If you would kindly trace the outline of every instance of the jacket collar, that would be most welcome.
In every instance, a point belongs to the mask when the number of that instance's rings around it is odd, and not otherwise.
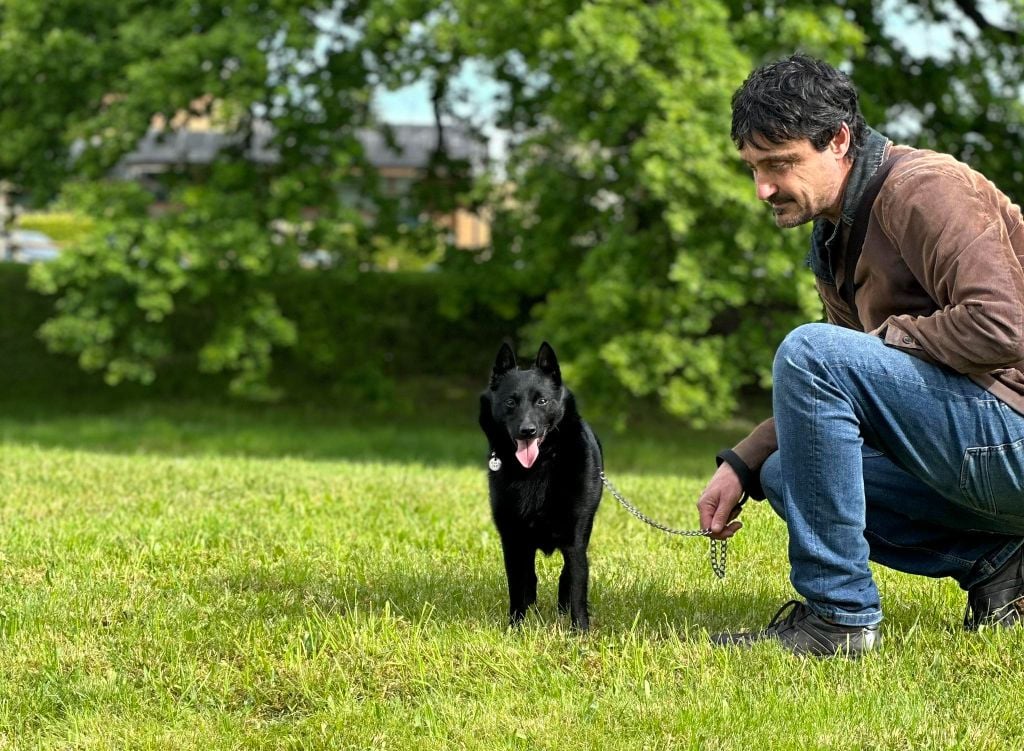
[[[844,191],[841,215],[841,224],[852,225],[858,205],[867,185],[883,161],[891,143],[885,136],[867,126],[865,142],[860,153],[854,162]],[[810,249],[807,258],[807,263],[818,277],[830,284],[835,284],[835,279],[831,262],[831,256],[840,235],[840,226],[822,218],[814,221]]]
[[[862,196],[869,182],[883,162],[890,141],[880,133],[869,127],[866,128],[867,136],[861,153],[854,162],[843,197],[842,221],[850,226],[854,221],[856,210]]]

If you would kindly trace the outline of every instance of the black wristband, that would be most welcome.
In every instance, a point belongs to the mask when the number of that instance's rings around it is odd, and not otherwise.
[[[726,449],[719,452],[716,456],[716,465],[720,466],[723,462],[728,464],[735,472],[739,478],[744,491],[752,498],[759,501],[764,500],[766,496],[763,490],[758,473],[750,469],[742,459],[731,449]]]

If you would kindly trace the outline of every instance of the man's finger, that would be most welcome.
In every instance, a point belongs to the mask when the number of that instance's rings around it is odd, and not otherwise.
[[[715,505],[706,495],[702,495],[697,504],[697,508],[699,513],[700,529],[706,529],[710,527],[715,511]]]
[[[715,510],[710,527],[713,532],[720,533],[724,530],[728,522],[733,519],[735,515],[733,513],[737,505],[737,501],[730,502],[723,500]]]
[[[727,540],[736,534],[743,526],[742,522],[737,521],[728,525],[720,533],[712,533],[711,538],[719,540]]]

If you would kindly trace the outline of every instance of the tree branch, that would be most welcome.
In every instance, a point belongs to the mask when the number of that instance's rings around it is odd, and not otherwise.
[[[954,4],[982,31],[991,31],[1004,36],[1010,41],[1017,42],[1021,40],[1021,35],[1020,31],[999,26],[988,21],[980,11],[977,4],[976,0],[953,0]]]

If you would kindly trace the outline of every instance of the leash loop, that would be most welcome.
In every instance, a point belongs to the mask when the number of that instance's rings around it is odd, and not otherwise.
[[[601,481],[613,496],[628,512],[641,521],[668,534],[686,537],[710,537],[711,529],[689,530],[673,528],[656,521],[646,515],[626,500],[622,495],[608,479],[602,469],[599,473]],[[719,540],[711,538],[709,542],[709,559],[712,570],[718,579],[724,579],[726,575],[727,555],[728,544],[726,540]],[[745,492],[739,503],[738,508],[744,504],[748,497]]]

